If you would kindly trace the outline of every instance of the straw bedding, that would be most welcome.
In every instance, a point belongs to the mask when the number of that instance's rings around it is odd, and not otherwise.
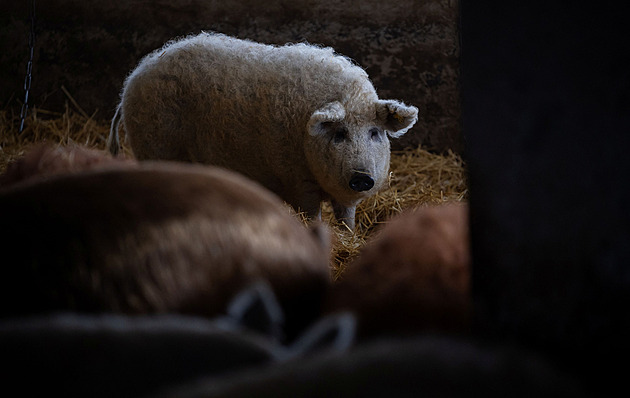
[[[392,153],[389,187],[361,203],[356,212],[356,231],[353,233],[342,224],[336,224],[330,207],[324,204],[323,219],[332,225],[334,234],[333,257],[333,277],[338,280],[347,265],[371,236],[378,230],[379,225],[406,208],[467,200],[467,188],[465,166],[460,156],[451,152],[444,154],[435,154],[421,148],[404,150]],[[74,107],[66,106],[65,112],[60,113],[34,109],[29,113],[24,130],[19,134],[20,116],[11,110],[0,110],[0,172],[4,171],[8,163],[22,155],[34,143],[46,142],[63,145],[78,144],[93,148],[105,150],[109,127],[107,122],[98,120],[87,114],[74,103]],[[122,139],[124,153],[131,157],[131,152]]]

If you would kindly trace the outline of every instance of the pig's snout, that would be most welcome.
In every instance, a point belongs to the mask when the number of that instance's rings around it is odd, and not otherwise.
[[[367,191],[371,189],[374,185],[374,181],[372,177],[368,174],[364,172],[356,171],[352,176],[349,182],[349,187],[353,190],[359,192]]]

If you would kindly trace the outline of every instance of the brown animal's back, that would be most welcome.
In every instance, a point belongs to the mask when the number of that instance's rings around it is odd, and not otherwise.
[[[462,333],[469,331],[471,316],[470,281],[470,262],[467,205],[452,205],[418,208],[393,218],[362,250],[358,258],[349,264],[342,280],[336,284],[327,298],[326,311],[351,310],[358,315],[360,334],[366,337],[386,333],[405,334],[432,331],[441,331]]]
[[[9,164],[6,171],[0,175],[0,189],[31,178],[47,178],[54,175],[80,172],[91,169],[100,168],[126,168],[133,167],[138,164],[134,160],[121,157],[114,157],[104,151],[75,145],[65,146],[53,146],[45,144],[36,144],[29,148],[24,155]]]
[[[1,283],[1,316],[7,316],[50,311],[71,310],[90,312],[152,313],[175,312],[212,316],[221,312],[232,295],[247,284],[260,279],[269,281],[285,308],[296,307],[318,295],[329,281],[328,250],[319,235],[310,231],[290,214],[279,199],[256,184],[234,173],[215,168],[163,163],[149,163],[126,169],[100,169],[33,180],[0,191],[0,219],[9,235],[0,242],[0,251],[15,259],[4,266],[5,274]]]

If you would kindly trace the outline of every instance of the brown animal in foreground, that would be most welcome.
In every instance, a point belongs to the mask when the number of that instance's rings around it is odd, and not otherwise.
[[[140,314],[173,312],[209,316],[220,314],[233,295],[248,284],[261,279],[267,280],[287,313],[287,319],[299,323],[315,311],[330,280],[328,236],[323,226],[317,225],[308,229],[291,214],[279,198],[244,177],[222,169],[200,166],[166,163],[129,164],[112,167],[92,167],[88,161],[87,171],[55,174],[45,178],[36,178],[0,188],[0,216],[5,236],[0,241],[0,251],[5,259],[0,286],[0,316],[5,317],[56,311],[109,312]],[[22,169],[37,169],[30,163],[55,157],[45,150],[23,159]],[[68,167],[60,157],[51,167]],[[74,149],[84,156],[90,153]]]
[[[335,285],[328,296],[325,307],[328,312],[347,310],[354,311],[358,317],[360,334],[365,337],[386,333],[397,333],[404,334],[427,331],[460,333],[468,331],[471,314],[470,285],[470,261],[468,223],[468,207],[464,204],[453,204],[441,206],[418,208],[395,217],[365,246],[357,259],[349,264],[342,280]]]
[[[135,160],[119,157],[113,157],[102,151],[79,146],[59,146],[55,147],[44,144],[38,144],[28,149],[24,155],[8,165],[6,171],[0,175],[0,188],[32,178],[45,178],[59,174],[75,173],[95,168],[112,167],[130,167],[137,164]]]

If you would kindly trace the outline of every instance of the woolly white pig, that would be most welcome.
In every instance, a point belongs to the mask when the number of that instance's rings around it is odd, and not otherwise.
[[[418,109],[395,100],[380,100],[365,70],[345,57],[337,54],[331,49],[301,43],[275,46],[237,39],[220,34],[203,33],[169,43],[145,57],[125,81],[119,106],[110,131],[110,150],[115,154],[119,148],[118,127],[123,127],[135,156],[139,159],[160,159],[201,162],[233,169],[259,182],[311,218],[320,219],[320,202],[331,200],[336,217],[354,229],[355,205],[385,185],[389,168],[390,152],[389,137],[400,137],[417,121]]]

